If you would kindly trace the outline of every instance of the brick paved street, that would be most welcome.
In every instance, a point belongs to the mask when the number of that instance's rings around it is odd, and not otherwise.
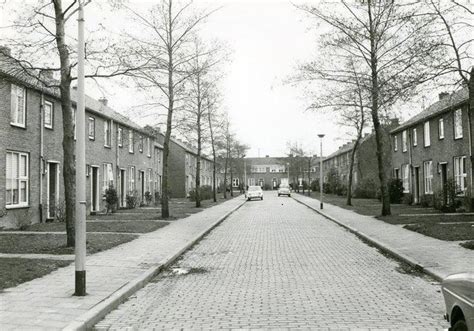
[[[166,272],[162,274],[96,325],[96,329],[204,329],[253,328],[370,329],[398,329],[429,330],[448,328],[443,319],[442,297],[438,285],[426,278],[422,278],[399,271],[399,263],[387,258],[352,234],[291,199],[274,197],[271,192],[267,192],[264,201],[248,202],[212,232]],[[191,270],[188,274],[176,271]]]

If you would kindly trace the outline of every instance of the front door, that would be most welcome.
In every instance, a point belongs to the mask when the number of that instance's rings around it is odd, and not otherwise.
[[[126,185],[125,187],[126,179],[126,170],[124,169],[120,169],[120,203],[121,207],[125,207],[126,205]]]
[[[442,163],[441,165],[440,163],[441,169],[441,179],[443,195],[443,202],[445,206],[447,203],[447,163]]]
[[[144,202],[145,185],[145,173],[144,171],[140,171],[140,173],[141,181],[140,179],[141,185],[141,201]]]
[[[59,185],[59,178],[58,163],[49,162],[47,165],[47,219],[54,219],[56,216],[56,212],[58,205],[59,197],[58,193]]]
[[[99,167],[95,166],[91,166],[91,212],[97,212],[99,208]]]
[[[414,171],[415,178],[414,197],[414,203],[416,204],[420,202],[420,181],[419,172],[420,174],[420,169],[419,167],[415,167],[415,173]]]

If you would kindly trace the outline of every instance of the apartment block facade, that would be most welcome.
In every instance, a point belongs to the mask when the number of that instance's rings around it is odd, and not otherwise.
[[[451,94],[441,93],[437,102],[399,126],[391,132],[392,148],[393,177],[402,179],[404,192],[413,194],[414,203],[420,202],[421,195],[431,195],[444,189],[447,181],[452,178],[456,185],[459,195],[471,194],[472,182],[472,169],[470,159],[471,131],[468,115],[468,89],[464,88]]]
[[[0,227],[17,227],[23,224],[42,222],[55,218],[57,212],[64,200],[63,165],[63,121],[58,89],[42,88],[21,76],[9,74],[9,69],[1,66],[0,71],[0,167]],[[89,214],[105,210],[104,192],[112,184],[117,190],[121,206],[126,206],[126,194],[137,196],[139,201],[144,201],[146,192],[161,192],[162,147],[151,134],[125,117],[112,110],[105,99],[98,101],[86,96],[85,132],[86,146],[86,174],[87,210]],[[71,89],[74,117],[78,91]]]

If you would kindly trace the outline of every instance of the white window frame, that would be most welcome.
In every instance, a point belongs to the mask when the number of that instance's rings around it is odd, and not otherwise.
[[[460,156],[458,157],[454,157],[454,174],[455,182],[458,189],[459,187],[459,195],[464,195],[466,191],[467,187],[467,181],[466,160],[466,156]]]
[[[108,189],[110,185],[114,186],[114,179],[113,168],[112,163],[103,163],[102,170],[103,170],[102,183],[103,194],[105,194],[106,189]]]
[[[88,138],[91,140],[95,140],[95,118],[93,117],[89,117],[88,120]],[[92,135],[91,132],[91,123],[93,127]]]
[[[129,132],[128,140],[129,146],[129,153],[134,153],[134,137],[133,130],[130,129]]]
[[[407,130],[404,130],[402,133],[402,152],[407,152]]]
[[[139,138],[139,144],[138,148],[140,153],[143,153],[143,149],[144,139],[143,135],[140,135]]]
[[[9,209],[27,207],[29,206],[29,154],[24,152],[12,151],[7,150],[6,153],[5,185],[5,208]],[[11,154],[10,161],[11,163],[13,160],[13,155],[17,155],[16,173],[17,171],[16,178],[13,178],[13,174],[8,174],[8,155]],[[7,198],[8,191],[7,190],[7,181],[11,181],[11,199],[9,200],[12,202],[7,204],[8,199]],[[13,186],[14,182],[16,182],[18,197],[17,203],[14,203],[14,193]],[[25,163],[24,174],[21,173],[21,160],[23,156],[25,159]],[[22,195],[21,190],[22,182],[25,186],[25,196]],[[10,169],[13,169],[12,165],[10,165]]]
[[[460,108],[461,109],[456,109],[454,112],[454,139],[459,139],[463,138],[462,116],[462,109]]]
[[[398,140],[397,135],[394,135],[394,151],[397,152],[398,150]],[[337,162],[336,165],[337,167]]]
[[[410,191],[410,166],[409,164],[405,164],[403,165],[402,166],[402,174],[403,192],[405,193],[409,193]]]
[[[45,100],[44,103],[44,108],[43,113],[44,117],[43,122],[44,120],[44,127],[48,129],[53,129],[54,119],[54,104],[51,102],[47,100]],[[49,107],[49,116],[47,116],[46,108],[47,110]],[[47,122],[47,118],[49,118],[49,123]]]
[[[119,127],[118,126],[117,137],[117,141],[118,147],[123,147],[123,128]]]
[[[430,123],[431,122],[427,121],[425,123],[424,121],[423,131],[424,143],[424,147],[429,147],[430,145]]]
[[[112,124],[111,120],[104,120],[104,146],[107,147],[111,147],[112,129]]]
[[[134,166],[130,166],[128,170],[129,170],[129,176],[128,174],[129,181],[128,185],[129,183],[128,191],[131,192],[135,190],[136,189],[135,184],[135,179],[136,173],[135,168]]]
[[[439,139],[444,139],[445,135],[444,134],[444,119],[442,118],[441,117],[438,121],[438,125]]]
[[[415,128],[413,128],[412,135],[413,142],[413,146],[416,147],[417,145],[417,129]]]
[[[423,162],[423,168],[424,188],[424,193],[427,194],[433,194],[433,189],[432,185],[433,173],[432,160],[428,161]]]
[[[11,105],[10,120],[10,124],[17,127],[26,128],[26,88],[11,83]],[[21,97],[21,102],[18,101]]]

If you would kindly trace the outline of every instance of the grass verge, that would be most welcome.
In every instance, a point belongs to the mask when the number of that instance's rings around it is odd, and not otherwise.
[[[66,254],[74,254],[74,248],[70,247],[66,247],[66,234],[49,234],[14,234],[6,232],[0,232],[0,253],[9,253],[26,254],[30,253],[43,254],[55,254],[59,255]],[[137,235],[123,234],[106,234],[90,233],[87,237],[87,253],[91,254],[106,250],[116,246],[130,241],[137,238]]]
[[[111,221],[88,221],[86,224],[86,228],[87,232],[117,232],[140,233],[151,232],[170,224],[166,222],[146,221],[129,222]],[[46,232],[66,232],[65,223],[53,222],[51,223],[41,223],[30,225],[24,229],[25,231]]]
[[[432,237],[443,240],[448,241],[470,240],[474,240],[474,226],[471,224],[451,224],[429,223],[422,224],[418,223],[418,224],[405,225],[404,228]]]
[[[10,258],[0,258],[0,291],[4,290],[4,289],[16,286],[20,284],[43,276],[61,267],[65,267],[71,263],[71,261],[52,260],[34,259]]]

